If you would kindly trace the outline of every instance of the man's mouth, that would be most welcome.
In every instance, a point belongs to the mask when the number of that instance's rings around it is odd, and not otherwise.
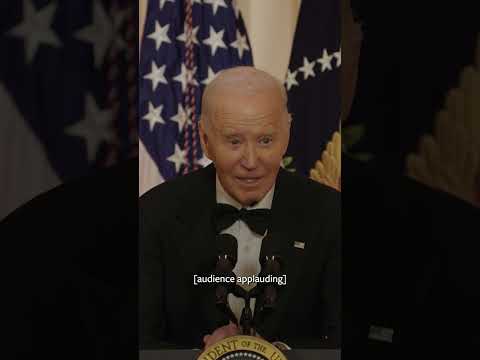
[[[237,180],[241,183],[247,185],[253,185],[257,184],[261,177],[236,177]]]

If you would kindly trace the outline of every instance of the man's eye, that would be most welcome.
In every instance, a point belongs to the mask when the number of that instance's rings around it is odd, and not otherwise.
[[[265,137],[260,139],[260,143],[263,145],[267,145],[271,143],[272,142],[272,138],[268,137]]]
[[[238,139],[230,139],[229,142],[230,144],[235,145],[236,145],[240,144],[240,140]]]

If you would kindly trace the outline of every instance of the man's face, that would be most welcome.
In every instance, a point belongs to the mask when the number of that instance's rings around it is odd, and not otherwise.
[[[205,124],[203,120],[200,127],[202,144],[207,156],[214,162],[219,179],[226,192],[245,207],[262,199],[271,188],[275,182],[282,158],[288,146],[290,125],[289,117],[282,102],[281,95],[270,91],[266,91],[255,95],[227,94],[218,98],[213,112]]]

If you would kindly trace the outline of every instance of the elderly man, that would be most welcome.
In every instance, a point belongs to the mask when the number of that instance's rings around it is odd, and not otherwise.
[[[196,347],[207,346],[223,338],[238,333],[238,328],[216,309],[214,299],[205,286],[193,285],[193,275],[207,273],[217,254],[215,238],[218,233],[234,234],[238,242],[238,260],[233,270],[236,275],[256,275],[261,271],[259,256],[268,238],[269,246],[276,249],[282,259],[283,271],[287,277],[287,283],[279,293],[275,310],[256,325],[255,333],[270,341],[281,341],[293,347],[327,347],[339,345],[340,320],[340,196],[336,191],[281,169],[280,164],[288,146],[291,118],[287,111],[285,90],[281,83],[266,73],[250,67],[237,67],[220,72],[205,90],[202,102],[202,113],[200,123],[200,135],[204,154],[214,162],[210,166],[153,188],[140,199],[140,342],[143,349],[167,347]],[[266,231],[255,229],[242,215],[226,223],[221,219],[221,208],[226,206],[248,212],[257,209],[267,209]],[[244,301],[230,294],[228,300],[232,312],[239,318]]]

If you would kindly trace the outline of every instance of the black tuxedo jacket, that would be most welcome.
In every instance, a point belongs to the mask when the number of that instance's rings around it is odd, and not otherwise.
[[[211,165],[206,168],[155,187],[140,198],[140,289],[140,348],[147,349],[170,347],[203,347],[202,337],[228,321],[216,310],[213,292],[207,286],[193,285],[193,276],[211,273],[214,268],[216,252],[213,212],[216,204],[215,167]],[[257,327],[257,331],[269,341],[281,340],[294,347],[331,347],[339,345],[341,268],[340,259],[340,196],[338,192],[313,181],[280,169],[277,179],[272,207],[272,215],[269,232],[276,247],[280,249],[285,262],[284,270],[287,276],[287,284],[280,293],[276,311]],[[304,250],[294,247],[294,241],[305,242]]]

